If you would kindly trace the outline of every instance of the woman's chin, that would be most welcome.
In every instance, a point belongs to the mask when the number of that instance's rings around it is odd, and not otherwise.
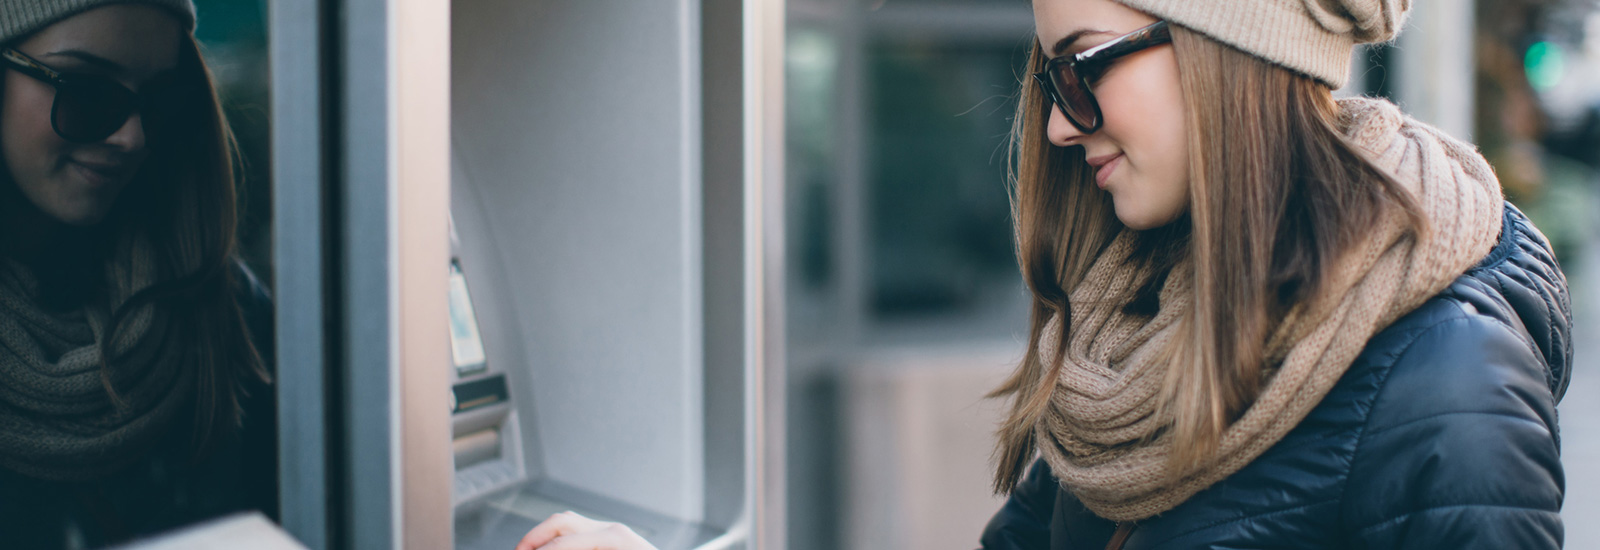
[[[1156,221],[1149,211],[1133,206],[1124,206],[1123,201],[1115,201],[1115,213],[1122,225],[1130,229],[1140,231],[1156,228],[1163,224]]]
[[[89,228],[98,225],[106,218],[110,208],[104,205],[96,204],[76,204],[72,205],[65,205],[55,208],[45,209],[46,213],[56,221],[64,225],[79,228]]]
[[[1181,209],[1176,212],[1155,211],[1148,208],[1139,208],[1139,206],[1126,206],[1114,201],[1115,213],[1122,225],[1132,230],[1143,231],[1163,227],[1177,220],[1182,213]]]

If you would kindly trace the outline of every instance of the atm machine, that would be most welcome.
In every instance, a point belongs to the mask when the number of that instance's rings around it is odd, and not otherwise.
[[[508,549],[538,522],[564,509],[629,526],[660,549],[754,548],[755,513],[782,497],[775,486],[761,486],[760,414],[774,405],[763,394],[762,320],[777,313],[757,308],[768,282],[758,239],[767,222],[749,185],[742,120],[743,61],[738,48],[707,52],[707,42],[741,42],[746,23],[738,2],[682,0],[647,2],[457,0],[452,6],[452,138],[450,294],[454,535],[457,549]]]
[[[538,522],[565,509],[628,525],[662,550],[782,547],[782,423],[782,3],[762,0],[283,0],[272,5],[276,295],[282,527],[313,550],[354,548],[509,549]]]

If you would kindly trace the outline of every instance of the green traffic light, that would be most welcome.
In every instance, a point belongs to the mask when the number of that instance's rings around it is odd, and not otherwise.
[[[1542,91],[1550,90],[1560,84],[1565,75],[1565,54],[1559,45],[1545,41],[1534,43],[1527,51],[1524,62],[1528,80],[1535,89]]]

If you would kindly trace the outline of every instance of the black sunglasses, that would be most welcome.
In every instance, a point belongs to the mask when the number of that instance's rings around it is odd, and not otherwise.
[[[1070,123],[1084,134],[1093,134],[1104,124],[1099,104],[1093,94],[1092,85],[1116,59],[1172,41],[1166,20],[1152,24],[1079,53],[1057,57],[1046,62],[1044,70],[1033,75],[1045,94],[1062,112]]]
[[[65,140],[81,143],[101,141],[118,131],[135,112],[139,112],[144,129],[153,138],[164,134],[180,99],[170,76],[160,79],[168,82],[153,82],[140,93],[136,93],[109,77],[79,74],[64,74],[14,49],[7,48],[0,52],[0,60],[8,67],[54,87],[56,91],[51,111],[51,120],[54,131]]]

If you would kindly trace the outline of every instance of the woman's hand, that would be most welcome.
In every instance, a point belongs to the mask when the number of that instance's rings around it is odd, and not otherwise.
[[[657,550],[653,546],[626,526],[618,523],[596,521],[570,511],[556,514],[535,527],[518,543],[515,550]]]

